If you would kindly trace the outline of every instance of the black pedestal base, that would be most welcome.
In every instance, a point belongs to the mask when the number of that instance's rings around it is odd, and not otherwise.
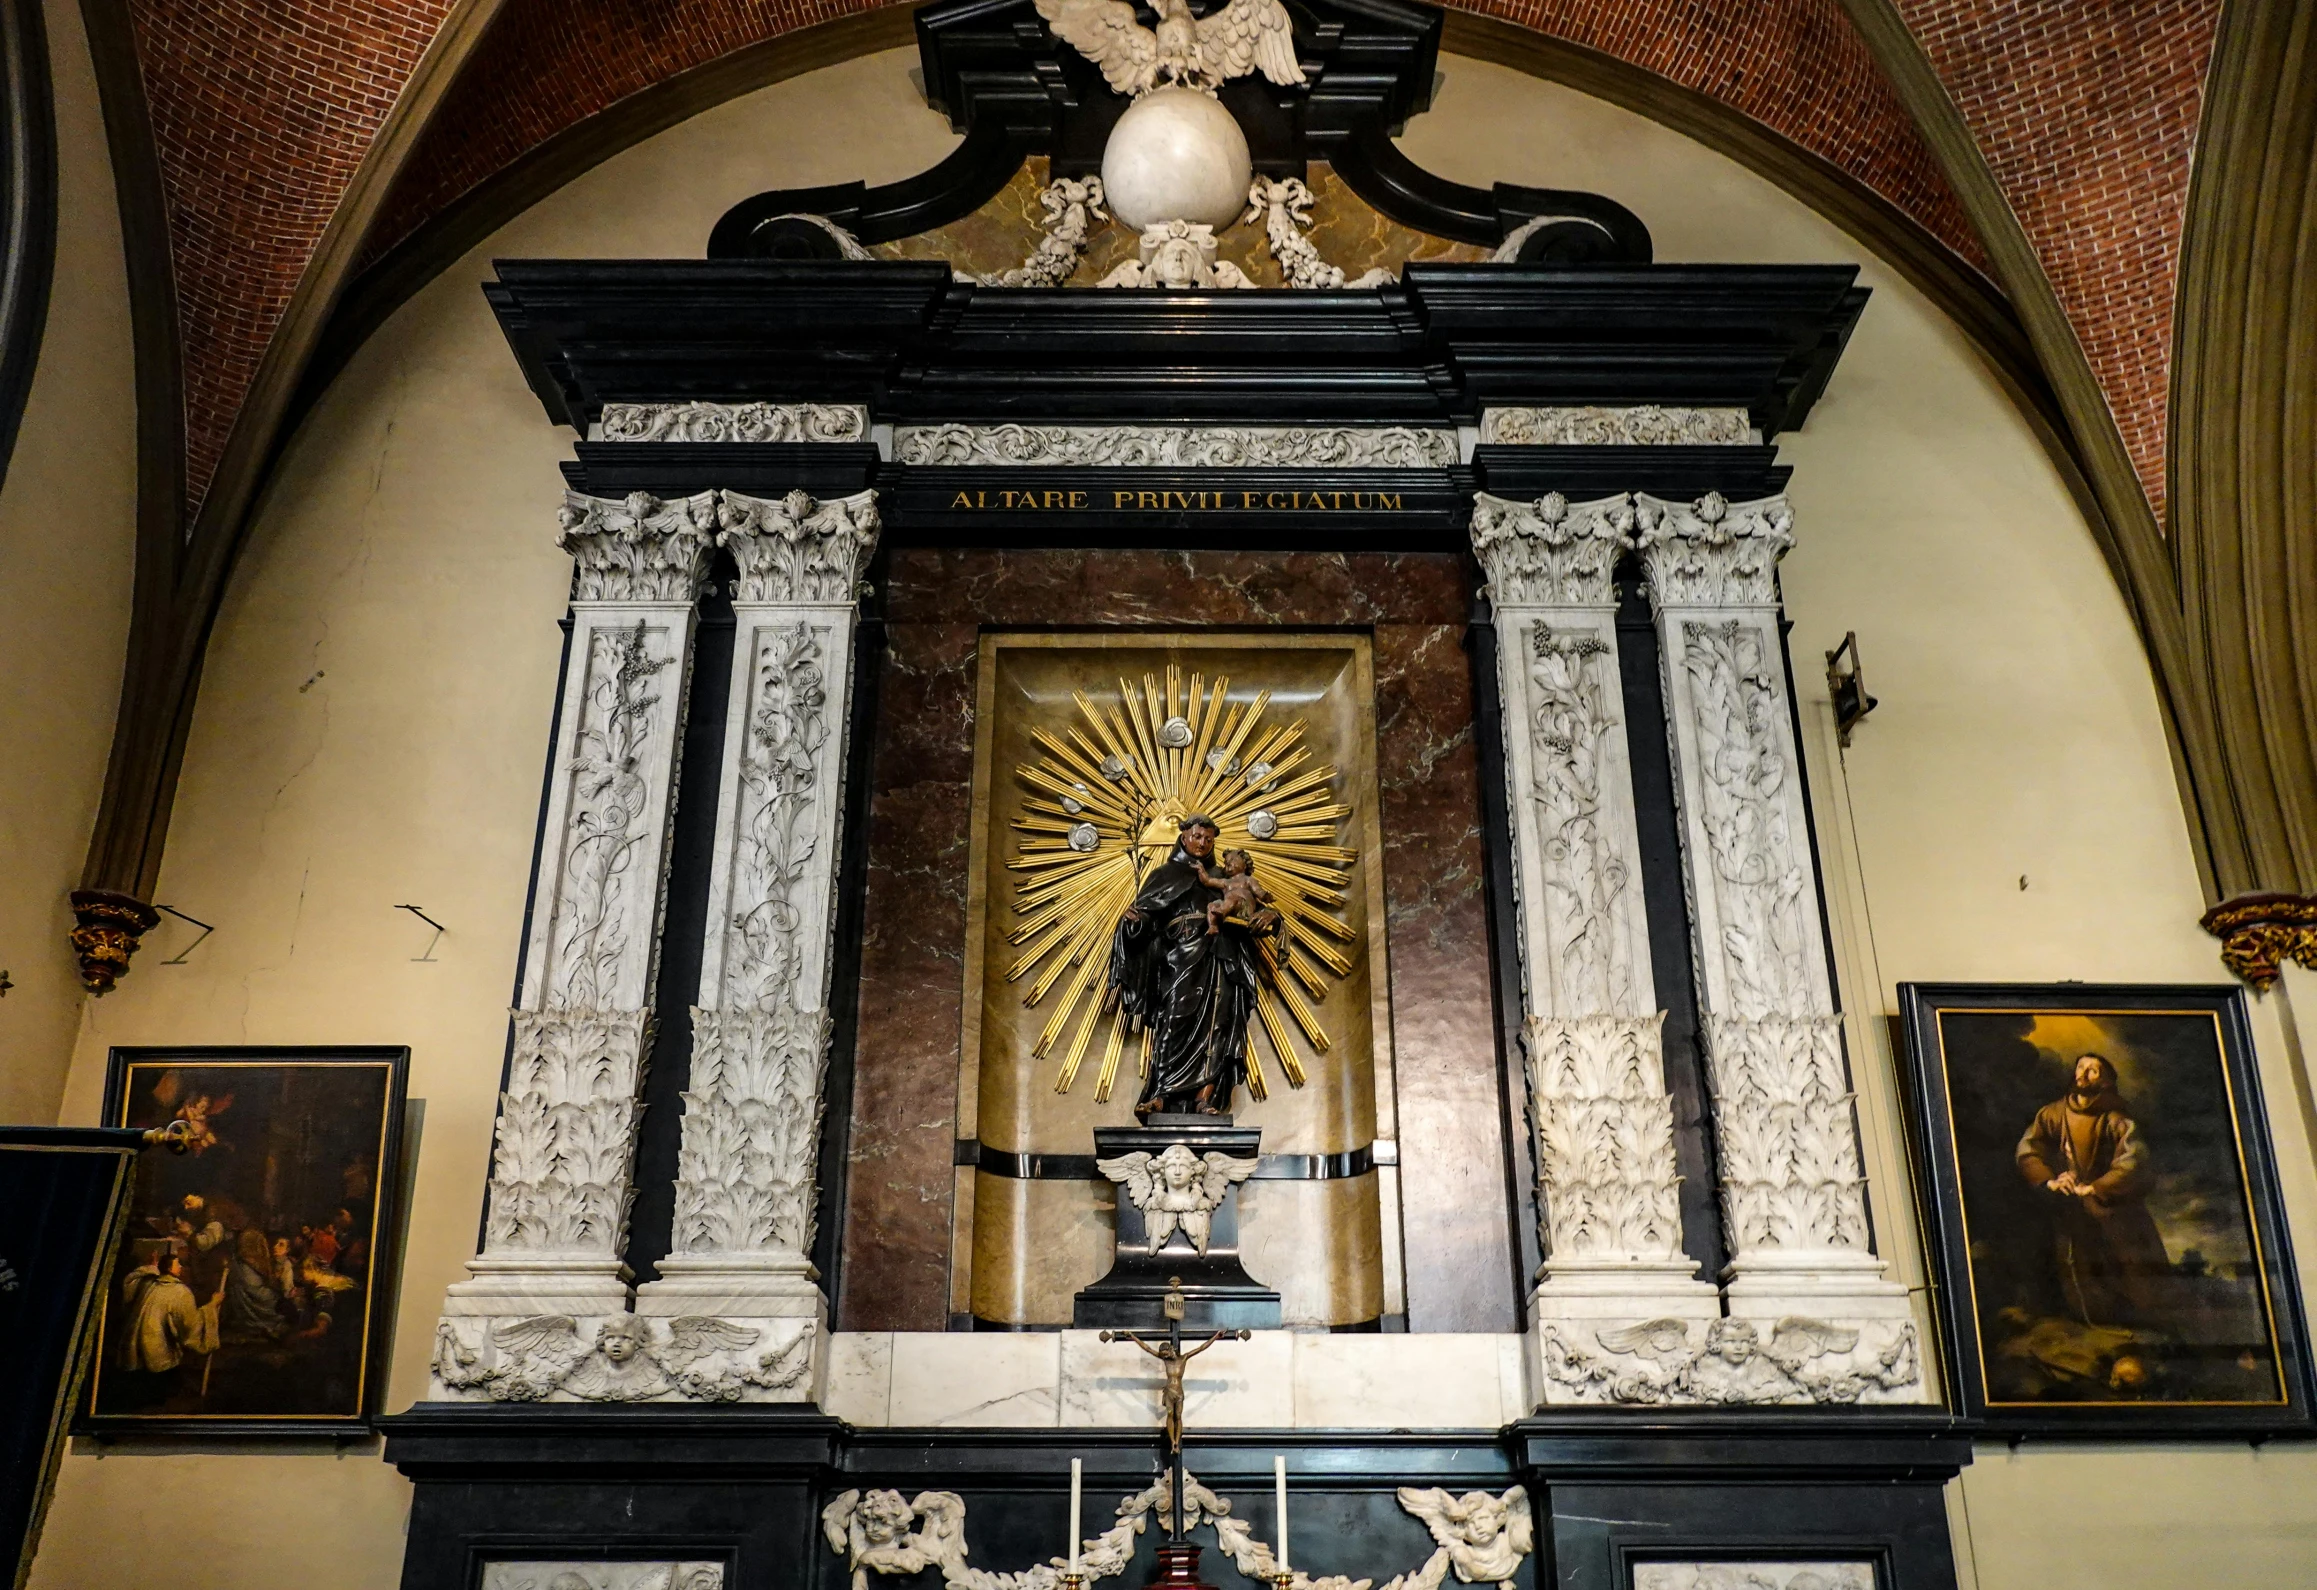
[[[1163,1301],[1169,1290],[1179,1289],[1185,1297],[1184,1334],[1188,1336],[1220,1330],[1278,1328],[1282,1323],[1280,1296],[1247,1274],[1239,1255],[1238,1185],[1232,1185],[1211,1213],[1205,1253],[1183,1230],[1175,1230],[1155,1254],[1149,1249],[1149,1216],[1134,1204],[1126,1186],[1118,1187],[1114,1260],[1110,1271],[1074,1297],[1072,1324],[1080,1328],[1164,1329]],[[1199,1157],[1218,1152],[1233,1160],[1253,1161],[1259,1156],[1260,1130],[1232,1126],[1230,1118],[1154,1114],[1143,1127],[1097,1129],[1094,1135],[1098,1160],[1111,1160],[1140,1152],[1156,1157],[1177,1144]]]

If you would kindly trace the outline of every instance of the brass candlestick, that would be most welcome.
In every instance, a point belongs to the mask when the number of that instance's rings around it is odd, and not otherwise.
[[[1065,1571],[1060,1577],[1063,1590],[1084,1590],[1088,1578],[1083,1572]]]

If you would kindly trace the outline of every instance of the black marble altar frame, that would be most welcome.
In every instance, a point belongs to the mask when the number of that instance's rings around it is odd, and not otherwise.
[[[1318,550],[1446,553],[1467,560],[1472,494],[1763,498],[1786,484],[1774,440],[1810,413],[1868,299],[1852,266],[1653,265],[1642,224],[1608,198],[1446,184],[1400,157],[1390,135],[1431,94],[1439,13],[1401,0],[1289,0],[1311,91],[1295,95],[1244,79],[1222,95],[1248,129],[1258,171],[1282,176],[1324,159],[1378,211],[1433,235],[1495,244],[1527,219],[1556,218],[1521,263],[1407,266],[1396,283],[1363,290],[1202,292],[1003,289],[958,282],[943,263],[833,260],[780,216],[816,213],[874,244],[969,214],[1037,153],[1061,176],[1092,170],[1119,103],[1047,33],[1029,0],[951,0],[917,16],[927,93],[966,137],[955,156],[905,183],[758,194],[727,213],[702,260],[499,261],[485,291],[547,419],[580,435],[565,481],[584,494],[877,493],[884,547]],[[1938,1408],[1557,1409],[1500,1429],[1195,1431],[1187,1465],[1271,1539],[1270,1458],[1288,1455],[1300,1568],[1381,1578],[1423,1563],[1431,1537],[1393,1498],[1397,1486],[1528,1490],[1538,1535],[1517,1590],[1629,1590],[1635,1560],[1871,1560],[1883,1590],[1952,1590],[1944,1485],[1970,1460],[1969,1427]],[[852,1428],[807,1408],[423,1405],[388,1421],[386,1457],[416,1482],[404,1585],[473,1586],[487,1560],[598,1557],[723,1560],[732,1590],[844,1590],[848,1574],[819,1532],[819,1509],[846,1489],[953,1490],[966,1498],[973,1564],[1013,1572],[1061,1550],[1070,1458],[1086,1461],[1089,1533],[1158,1471],[1150,1430]],[[893,462],[889,427],[999,425],[1425,427],[1459,433],[1458,461],[1424,469],[933,468]],[[1491,615],[1476,596],[1470,635],[1507,1145],[1504,1192],[1522,1227],[1507,1261],[1524,1281],[1538,1263],[1521,1068],[1505,1051],[1521,1020]],[[836,1294],[860,930],[872,702],[855,710],[837,922],[818,1265]],[[1507,447],[1475,442],[1484,408],[1596,405],[1742,408],[1757,435],[1741,446]],[[844,445],[587,441],[609,403],[860,404],[877,440]],[[690,973],[670,958],[647,1104],[632,1262],[649,1272],[656,1191],[673,1174],[673,1100],[689,1061],[680,1006]],[[686,767],[713,767],[724,714],[713,658],[723,568],[706,599]],[[1689,960],[1675,847],[1647,880],[1661,971],[1686,989]],[[686,893],[687,824],[701,822],[689,785],[679,799],[666,942],[697,942],[702,902]],[[883,643],[881,551],[862,610],[856,702],[875,686]],[[1703,1150],[1684,1165],[1690,1229],[1718,1230]],[[1696,1067],[1668,1028],[1678,1111],[1702,1112]],[[1654,650],[1626,658],[1628,688],[1655,687]],[[1128,1590],[1148,1576],[1153,1532],[1119,1581]],[[1206,1575],[1231,1590],[1240,1576],[1210,1549]],[[1645,648],[1651,633],[1636,607],[1621,643]],[[1336,492],[1372,494],[1356,515],[1331,501]],[[930,1572],[890,1590],[931,1590]]]

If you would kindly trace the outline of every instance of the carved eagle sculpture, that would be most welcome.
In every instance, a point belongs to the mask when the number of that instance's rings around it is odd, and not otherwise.
[[[1202,18],[1193,16],[1188,0],[1155,0],[1156,30],[1138,24],[1133,6],[1122,0],[1036,0],[1037,9],[1055,34],[1098,66],[1113,89],[1137,98],[1163,85],[1178,84],[1211,94],[1222,84],[1257,69],[1274,84],[1301,85],[1307,81],[1298,61],[1289,16],[1280,0],[1229,0]]]

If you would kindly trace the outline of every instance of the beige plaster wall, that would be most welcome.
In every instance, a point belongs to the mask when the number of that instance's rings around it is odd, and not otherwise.
[[[1806,747],[1854,1053],[1880,1239],[1900,1275],[1920,1286],[1922,1266],[1900,1196],[1904,1157],[1886,1023],[1898,982],[1941,980],[2226,981],[2209,939],[2152,682],[2120,597],[2081,518],[2032,435],[1950,321],[1841,231],[1732,163],[1632,114],[1491,64],[1451,61],[1434,111],[1412,122],[1402,146],[1420,163],[1454,179],[1605,191],[1643,217],[1662,261],[1859,262],[1874,296],[1808,428],[1779,439],[1793,478],[1797,544],[1783,566],[1795,678],[1805,701]],[[1983,1450],[1951,1497],[1960,1564],[1983,1590],[2114,1590],[2196,1583],[2317,1582],[2317,1449],[2236,1447]],[[2317,1193],[2304,1080],[2273,995],[2256,1002],[2256,1037],[2292,1226],[2317,1234]],[[1879,709],[1839,751],[1819,660],[1855,628]]]
[[[144,961],[92,1015],[75,1056],[66,1119],[95,1119],[109,1044],[164,1043],[407,1043],[417,1127],[413,1209],[386,1406],[399,1410],[422,1394],[439,1300],[474,1247],[571,565],[554,544],[558,468],[572,437],[547,427],[478,291],[494,256],[697,257],[717,216],[735,199],[767,187],[900,179],[942,158],[955,140],[908,86],[913,55],[888,54],[819,72],[720,107],[607,162],[505,228],[416,297],[355,358],[296,437],[260,510],[215,630],[158,892],[218,931],[179,969]],[[167,1582],[184,1590],[233,1590],[325,1574],[339,1590],[383,1590],[398,1583],[408,1488],[369,1446],[203,1455],[79,1442],[67,1458],[32,1583],[38,1590],[140,1584],[150,1521],[168,1519]],[[450,929],[423,965],[428,930],[393,905],[417,903]]]
[[[541,204],[412,301],[348,368],[288,453],[217,627],[173,826],[163,896],[220,926],[187,968],[140,970],[92,1015],[75,1054],[66,1118],[93,1117],[109,1043],[168,1042],[408,1042],[422,1115],[390,1408],[420,1393],[437,1303],[472,1244],[537,799],[568,566],[551,544],[555,467],[570,439],[545,427],[475,289],[491,255],[691,255],[731,199],[769,185],[897,178],[931,163],[950,143],[892,54],[819,73],[721,108],[620,157]],[[1902,1275],[1921,1273],[1898,1203],[1898,1139],[1882,1014],[1901,978],[2215,978],[2152,690],[2124,613],[2085,529],[2027,430],[1954,330],[1891,274],[1868,262],[1877,296],[1808,432],[1785,439],[1803,540],[1787,566],[1798,678],[1812,696],[1817,653],[1856,627],[1883,707],[1840,757],[1814,699],[1810,753],[1884,1237]],[[2296,1450],[1990,1450],[1952,1494],[1960,1557],[1981,1587],[2156,1586],[2239,1573],[2293,1583],[2317,1563],[2317,1459]],[[191,1455],[118,1448],[68,1458],[36,1587],[137,1582],[122,1518],[171,1519],[170,1582],[192,1588],[304,1577],[313,1563],[298,1530],[248,1531],[249,1518],[328,1519],[334,1580],[357,1589],[395,1584],[406,1491],[370,1450]],[[1438,109],[1410,126],[1408,152],[1445,175],[1605,190],[1643,214],[1665,259],[1861,260],[1861,247],[1737,166],[1622,112],[1492,66],[1451,59]],[[2259,1039],[2294,1219],[2317,1230],[2317,1183],[2282,1026],[2264,1006]],[[391,906],[416,901],[450,926],[432,964],[414,964],[426,931]]]
[[[0,759],[0,967],[13,985],[0,1000],[0,1121],[45,1124],[55,1121],[84,997],[66,937],[73,924],[65,896],[78,882],[102,788],[121,679],[133,578],[136,470],[133,359],[120,229],[98,95],[76,2],[59,0],[46,8],[58,142],[58,247],[49,311],[26,413],[0,499]]]

